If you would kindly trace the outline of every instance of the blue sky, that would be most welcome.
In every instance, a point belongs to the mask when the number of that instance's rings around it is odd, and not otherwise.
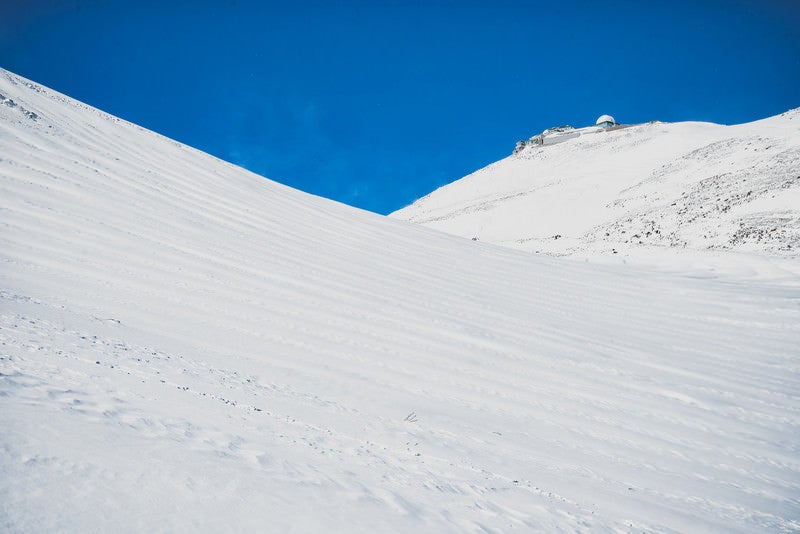
[[[5,0],[0,19],[0,65],[99,108],[291,186],[379,213],[388,213],[439,187],[509,154],[517,140],[559,124],[589,125],[601,114],[610,113],[620,122],[703,120],[732,124],[758,119],[800,106],[800,1],[733,1],[444,1],[260,2],[244,0],[149,2]]]

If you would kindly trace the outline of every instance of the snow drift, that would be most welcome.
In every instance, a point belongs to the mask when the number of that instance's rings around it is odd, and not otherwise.
[[[11,531],[514,531],[790,531],[800,528],[800,364],[800,291],[792,283],[691,277],[559,260],[463,239],[361,211],[287,188],[82,104],[5,71],[0,75],[0,276],[0,529]]]

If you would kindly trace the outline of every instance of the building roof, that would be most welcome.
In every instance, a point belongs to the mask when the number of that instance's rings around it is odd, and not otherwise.
[[[601,124],[605,122],[608,122],[616,124],[615,120],[612,116],[608,115],[602,115],[597,119],[596,124],[597,125]]]

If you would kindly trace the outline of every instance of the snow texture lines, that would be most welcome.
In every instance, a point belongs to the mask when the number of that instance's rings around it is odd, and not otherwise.
[[[626,532],[790,532],[800,529],[800,353],[800,289],[779,279],[702,276],[560,260],[460,238],[299,193],[1,71],[0,93],[40,115],[37,121],[20,121],[10,106],[0,106],[0,469],[0,531],[227,531]],[[638,140],[634,128],[609,133],[609,142],[621,149]],[[549,159],[569,159],[570,141],[550,147]],[[683,145],[664,157],[665,164],[690,151]],[[790,146],[778,152],[791,161]]]

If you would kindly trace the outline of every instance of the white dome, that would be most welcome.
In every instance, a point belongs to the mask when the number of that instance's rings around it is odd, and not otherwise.
[[[608,115],[602,115],[596,120],[596,125],[598,125],[605,122],[610,122],[616,124],[615,120],[612,116]]]

